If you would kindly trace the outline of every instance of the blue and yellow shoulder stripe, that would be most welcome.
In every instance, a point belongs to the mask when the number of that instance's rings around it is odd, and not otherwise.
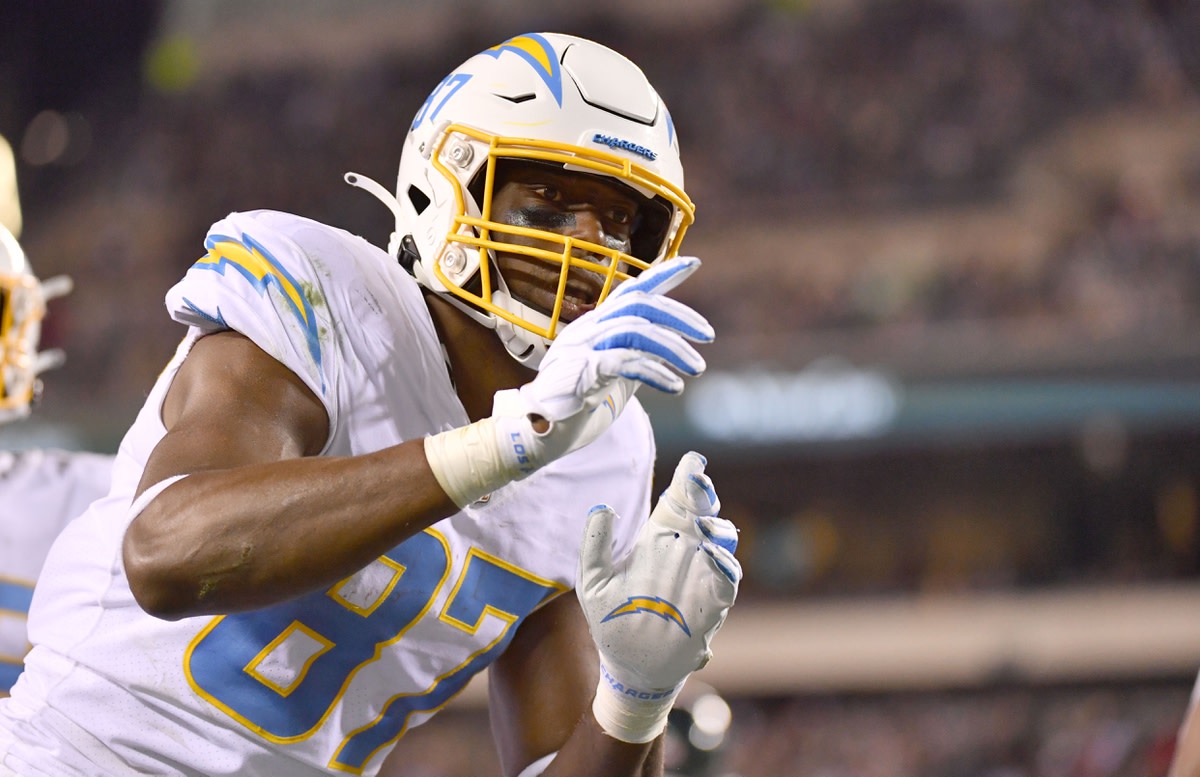
[[[322,367],[322,352],[316,316],[305,288],[265,247],[248,235],[243,234],[241,238],[210,234],[205,243],[207,253],[193,264],[193,269],[214,271],[223,276],[230,267],[245,278],[260,295],[265,296],[268,288],[274,286],[286,301],[291,312],[304,332],[309,352],[318,368]],[[185,298],[185,302],[194,312],[219,324],[225,325],[219,306],[215,313],[204,311]]]

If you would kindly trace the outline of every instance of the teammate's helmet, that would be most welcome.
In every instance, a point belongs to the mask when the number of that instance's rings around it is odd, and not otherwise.
[[[346,180],[378,195],[395,211],[396,227],[389,249],[424,286],[446,297],[483,325],[496,329],[512,356],[534,367],[563,324],[558,320],[566,283],[561,284],[555,308],[548,316],[511,297],[492,260],[497,248],[559,265],[564,276],[573,265],[607,275],[601,301],[614,284],[677,252],[695,212],[686,193],[674,126],[665,105],[640,69],[624,56],[595,42],[562,34],[532,33],[512,38],[467,60],[435,88],[415,117],[404,144],[394,199],[375,184],[351,172]],[[640,221],[625,252],[554,233],[496,222],[490,211],[498,159],[534,161],[615,179],[644,198]],[[544,250],[496,242],[496,235],[533,237],[551,242],[562,249]]]
[[[38,352],[38,347],[47,299],[70,291],[70,281],[64,276],[42,283],[34,276],[22,249],[9,230],[0,225],[0,424],[25,416],[40,389],[39,373],[61,363],[63,354],[57,350]]]

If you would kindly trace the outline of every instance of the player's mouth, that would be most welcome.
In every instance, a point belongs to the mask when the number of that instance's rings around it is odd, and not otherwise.
[[[552,314],[556,301],[560,276],[558,270],[546,266],[528,265],[524,267],[511,267],[504,274],[511,293],[531,307],[548,316]],[[560,317],[563,322],[571,322],[596,307],[603,287],[604,278],[594,272],[575,270],[569,275],[562,302]]]

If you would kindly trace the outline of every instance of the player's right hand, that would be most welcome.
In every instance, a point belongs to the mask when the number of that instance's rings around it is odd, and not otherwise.
[[[517,396],[498,397],[497,412],[548,420],[550,429],[536,436],[537,467],[586,445],[608,429],[640,384],[671,394],[682,393],[685,377],[696,377],[705,371],[705,361],[691,343],[706,343],[714,340],[714,329],[702,315],[679,301],[665,296],[699,268],[700,260],[694,257],[678,257],[662,262],[616,288],[599,306],[565,327],[549,347],[535,379],[515,392]]]
[[[705,318],[691,308],[665,295],[698,269],[701,261],[694,257],[677,257],[646,270],[643,274],[620,285],[596,308],[565,327],[549,347],[536,378],[519,390],[529,412],[558,422],[604,402],[607,386],[619,377],[642,383],[672,395],[683,391],[683,376],[695,377],[705,370],[705,361],[688,342],[711,343],[715,332]]]
[[[495,393],[492,416],[473,424],[426,438],[425,451],[431,470],[449,497],[461,507],[500,486],[525,477],[545,465],[594,441],[612,425],[639,386],[644,384],[673,395],[682,392],[685,378],[702,374],[707,365],[691,343],[712,342],[714,329],[702,315],[666,295],[699,268],[700,260],[693,257],[677,257],[654,266],[617,287],[601,304],[565,327],[548,349],[536,377],[525,386]]]

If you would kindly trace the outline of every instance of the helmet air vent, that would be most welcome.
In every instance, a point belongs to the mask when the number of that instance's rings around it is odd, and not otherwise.
[[[584,101],[596,108],[648,126],[653,126],[658,116],[658,98],[638,66],[620,54],[610,49],[593,46],[584,47],[573,45],[563,53],[562,68],[576,85]]]

